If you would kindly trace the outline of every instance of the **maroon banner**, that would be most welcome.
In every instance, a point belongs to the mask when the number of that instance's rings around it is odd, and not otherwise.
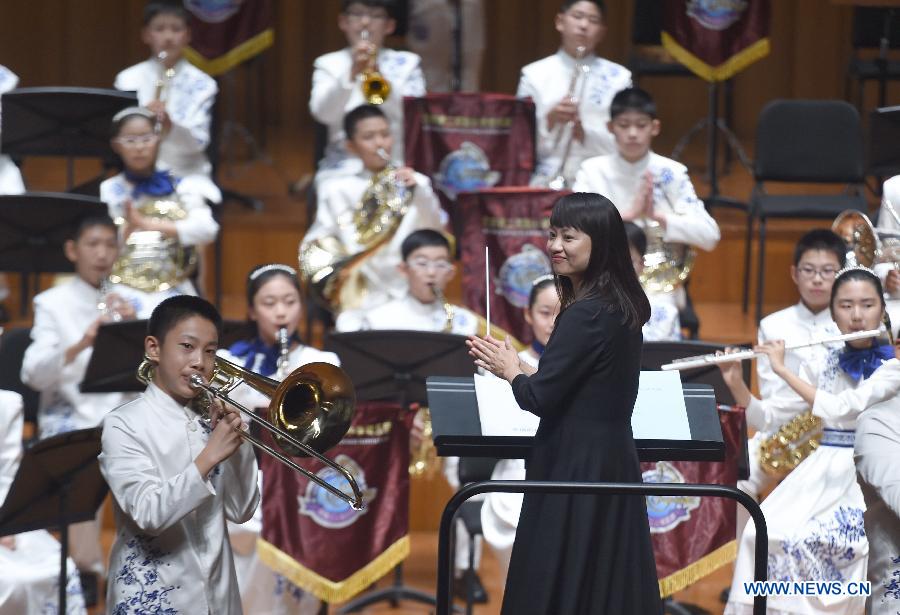
[[[450,94],[430,94],[420,98],[404,98],[405,155],[407,164],[430,178],[446,209],[459,193],[497,186],[522,186],[528,184],[535,165],[535,108],[533,102],[508,95],[486,93],[454,93]]]
[[[661,35],[663,46],[672,56],[706,81],[725,81],[768,54],[770,49],[769,38],[770,0],[664,0],[663,30]]]
[[[257,55],[272,45],[274,41],[274,32],[272,26],[272,0],[184,0],[184,6],[191,14],[191,44],[184,52],[188,60],[206,73],[215,76],[225,73],[241,63]]]
[[[551,271],[546,249],[549,215],[556,200],[567,193],[540,188],[508,187],[460,194],[458,201],[450,212],[459,241],[462,270],[463,301],[466,307],[482,316],[486,315],[485,246],[489,249],[491,285],[491,323],[504,329],[523,343],[530,343],[533,335],[522,314],[534,279]]]
[[[735,559],[737,547],[736,540],[736,502],[730,499],[711,497],[690,497],[652,496],[647,498],[649,520],[661,595],[669,596]],[[719,410],[719,417],[726,448],[726,456],[724,462],[690,462],[666,461],[642,463],[643,481],[647,483],[679,483],[736,485],[738,478],[738,462],[742,454],[745,438],[745,416],[742,410],[725,411]]]
[[[260,559],[275,571],[327,603],[336,603],[348,600],[387,573],[409,555],[408,521],[409,499],[409,433],[413,415],[394,403],[358,402],[353,423],[344,439],[325,454],[353,475],[364,495],[365,508],[356,512],[344,501],[331,494],[319,485],[267,455],[261,457],[260,465],[263,476],[263,528],[257,549]],[[297,463],[339,489],[350,493],[349,484],[338,472],[315,459],[293,458]]]

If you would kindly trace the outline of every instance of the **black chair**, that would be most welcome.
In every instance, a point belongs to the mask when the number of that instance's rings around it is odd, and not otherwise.
[[[6,328],[0,339],[0,389],[13,391],[22,395],[24,402],[24,420],[36,425],[39,402],[39,393],[30,388],[22,382],[20,375],[24,354],[31,342],[30,333],[31,329],[24,327]]]
[[[843,101],[817,100],[775,100],[766,105],[759,116],[756,138],[756,157],[753,168],[755,182],[749,206],[745,252],[743,307],[745,313],[748,306],[751,250],[754,222],[759,220],[759,240],[756,309],[755,315],[757,322],[761,319],[764,293],[766,222],[770,219],[791,219],[832,220],[841,212],[848,209],[866,211],[867,204],[863,194],[864,170],[863,142],[859,114],[853,106]],[[799,194],[774,195],[766,192],[766,182],[776,183],[809,183],[846,186],[842,194]]]
[[[689,280],[684,285],[685,295],[685,306],[679,309],[679,322],[682,330],[687,330],[688,334],[688,339],[695,340],[699,338],[699,333],[700,323],[699,318],[694,308],[689,289]]]
[[[852,37],[853,54],[847,68],[845,87],[847,100],[852,100],[851,89],[851,82],[855,80],[857,87],[857,96],[856,105],[861,111],[864,107],[864,88],[867,81],[878,81],[878,106],[883,107],[886,103],[886,86],[888,81],[900,80],[900,61],[892,60],[888,57],[889,51],[900,48],[900,10],[893,8],[856,7],[853,14]],[[862,57],[859,52],[863,50],[878,50],[877,57]]]
[[[472,615],[474,604],[472,597],[474,592],[476,572],[474,562],[476,537],[483,535],[481,519],[482,500],[468,500],[461,505],[458,516],[469,535],[469,561],[463,577],[464,581],[466,601],[466,615]],[[458,474],[460,485],[476,482],[490,480],[495,466],[498,460],[494,458],[461,457],[459,461]]]

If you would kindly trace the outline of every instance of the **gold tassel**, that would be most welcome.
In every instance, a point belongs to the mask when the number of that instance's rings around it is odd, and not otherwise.
[[[380,579],[410,554],[410,536],[405,535],[389,547],[373,560],[344,580],[335,582],[328,579],[301,564],[289,555],[261,538],[257,540],[257,553],[261,561],[274,571],[285,577],[297,586],[311,593],[324,602],[331,604],[347,601]]]
[[[722,566],[735,560],[737,553],[737,540],[732,540],[694,562],[658,581],[660,594],[663,599],[681,590],[713,572]]]

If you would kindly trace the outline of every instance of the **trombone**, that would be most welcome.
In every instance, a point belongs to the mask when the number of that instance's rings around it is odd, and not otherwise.
[[[268,431],[285,454],[246,431],[240,431],[239,435],[255,447],[271,455],[285,465],[302,474],[357,510],[363,509],[363,496],[357,483],[348,470],[322,454],[340,441],[349,428],[355,410],[355,391],[350,379],[342,369],[327,363],[311,363],[300,367],[292,372],[281,382],[262,376],[217,356],[213,373],[208,384],[199,374],[192,375],[190,385],[207,393],[195,399],[192,407],[208,421],[211,398],[217,398],[229,404]],[[339,473],[349,484],[352,494],[344,492],[290,459],[287,455],[313,457]],[[243,383],[270,398],[267,420],[230,398],[228,394]],[[138,369],[137,378],[146,384],[152,380],[153,364],[145,359]]]

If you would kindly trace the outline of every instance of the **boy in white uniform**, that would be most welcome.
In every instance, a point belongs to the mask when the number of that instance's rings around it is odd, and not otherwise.
[[[346,114],[345,123],[348,149],[361,160],[363,169],[349,176],[333,177],[322,182],[318,191],[318,207],[316,216],[300,245],[301,253],[314,241],[328,237],[336,238],[347,254],[358,254],[364,250],[352,218],[361,205],[362,198],[378,173],[386,169],[388,163],[379,155],[379,151],[390,151],[394,138],[387,118],[381,108],[373,105],[363,105]],[[401,247],[404,238],[415,230],[423,228],[441,228],[445,215],[427,177],[406,166],[394,170],[392,180],[400,184],[400,190],[412,190],[412,196],[407,210],[390,240],[370,254],[359,267],[358,271],[364,287],[363,296],[354,297],[351,304],[340,302],[338,313],[348,309],[371,309],[392,299],[402,297],[406,292],[406,282],[397,269],[402,262]]]
[[[452,262],[449,242],[443,234],[433,229],[422,229],[412,233],[404,239],[401,248],[403,261],[398,267],[399,272],[408,282],[408,293],[371,310],[345,312],[337,319],[336,326],[337,331],[349,331],[379,329],[413,330],[454,333],[460,335],[475,335],[478,328],[478,317],[463,307],[443,302],[439,299],[455,272],[455,266]]]
[[[211,165],[206,153],[210,140],[212,109],[218,89],[214,79],[189,63],[182,55],[190,40],[189,15],[186,9],[178,3],[150,1],[144,9],[142,40],[151,50],[151,58],[124,70],[116,76],[114,88],[125,91],[135,91],[140,105],[148,108],[157,116],[162,137],[159,156],[159,166],[180,177],[196,174],[210,177]],[[222,195],[218,188],[210,182],[210,192],[204,196],[214,203],[222,202]]]
[[[65,244],[66,257],[75,265],[75,275],[69,280],[37,295],[34,299],[34,320],[31,332],[32,341],[24,355],[21,371],[22,382],[41,393],[38,414],[38,436],[44,438],[75,430],[96,427],[107,413],[127,399],[122,393],[82,393],[78,387],[84,378],[93,350],[94,341],[101,324],[117,320],[134,319],[135,307],[128,300],[130,288],[119,286],[102,287],[118,254],[117,229],[110,218],[104,216],[84,218],[74,237]],[[83,574],[90,604],[96,578],[88,575],[103,575],[105,570],[100,541],[99,519],[73,525],[70,530],[70,545],[72,557]]]
[[[373,53],[378,72],[390,83],[391,92],[380,106],[392,127],[393,143],[387,150],[395,161],[403,161],[403,96],[419,97],[425,95],[425,82],[420,65],[420,57],[413,53],[383,47],[385,37],[393,33],[396,26],[396,4],[394,0],[342,0],[338,26],[347,38],[348,47],[320,56],[315,60],[309,108],[313,118],[328,127],[328,142],[324,160],[318,161],[317,184],[329,176],[356,173],[362,169],[360,163],[345,146],[348,137],[342,124],[345,114],[367,102],[362,90],[364,73],[371,68]]]
[[[900,175],[889,178],[884,182],[883,187],[881,206],[877,218],[877,228],[900,234]],[[900,268],[900,264],[891,262],[876,263],[873,268],[881,280],[886,294],[887,307],[892,319],[900,317]],[[900,241],[895,238],[891,241]]]
[[[108,612],[167,612],[241,614],[242,609],[226,522],[243,523],[251,518],[258,505],[257,466],[253,448],[240,437],[241,417],[235,412],[224,412],[218,401],[211,404],[208,424],[191,406],[201,392],[190,385],[191,376],[199,376],[207,382],[212,375],[222,321],[214,306],[196,296],[180,295],[161,302],[151,316],[145,341],[145,358],[152,366],[152,381],[140,398],[114,410],[104,419],[100,467],[113,495],[117,534],[110,557],[110,568],[115,574],[108,582],[107,605]]]
[[[656,106],[649,94],[637,88],[629,88],[615,94],[610,107],[611,119],[608,123],[608,131],[614,135],[617,151],[608,155],[595,157],[584,161],[578,171],[573,189],[578,192],[593,192],[607,197],[615,204],[625,222],[632,221],[641,226],[648,235],[648,245],[657,224],[663,243],[684,244],[711,252],[720,240],[720,230],[696,194],[685,166],[675,161],[657,154],[651,150],[653,138],[659,134],[661,126],[656,114]],[[672,293],[666,293],[680,309],[685,305],[684,287],[679,287]]]
[[[615,93],[631,85],[631,73],[624,67],[595,55],[594,50],[606,33],[603,2],[596,0],[564,0],[556,17],[555,26],[561,37],[561,48],[554,54],[522,68],[516,96],[532,98],[536,107],[537,133],[537,165],[532,184],[544,185],[561,171],[570,187],[582,161],[590,157],[614,153],[615,145],[605,126],[609,118],[610,103]],[[571,139],[571,148],[564,163],[565,150]]]
[[[800,302],[766,317],[759,323],[758,344],[784,339],[786,345],[800,344],[840,334],[828,308],[835,274],[845,265],[846,249],[844,241],[830,230],[815,229],[805,234],[796,244],[790,274],[800,296]],[[793,390],[772,371],[768,358],[759,356],[756,363],[760,397],[737,401],[745,402],[747,423],[756,433],[747,445],[750,458],[750,478],[738,483],[738,487],[756,499],[776,486],[778,481],[760,467],[759,450],[760,444],[771,436],[783,425],[794,418],[794,414],[782,415],[765,411],[765,407],[780,408],[778,400],[795,397]],[[797,373],[802,364],[823,360],[830,350],[824,344],[786,351],[784,364]],[[733,389],[739,389],[737,381],[743,377],[740,363],[720,364],[726,384]],[[743,509],[739,508],[738,536],[740,536],[747,519]]]

